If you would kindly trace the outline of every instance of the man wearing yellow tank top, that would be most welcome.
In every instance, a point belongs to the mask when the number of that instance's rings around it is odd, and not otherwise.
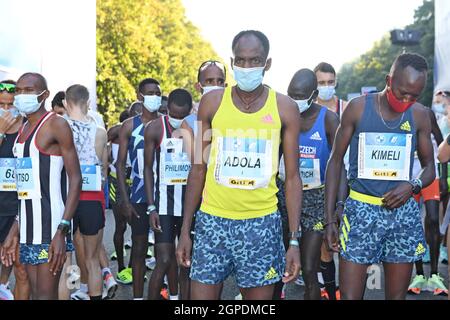
[[[277,93],[262,84],[264,73],[269,70],[272,60],[268,59],[269,42],[266,36],[257,30],[241,31],[233,40],[232,47],[234,57],[231,61],[237,86],[215,90],[203,95],[199,105],[198,122],[202,133],[196,140],[196,157],[188,179],[183,225],[177,252],[178,263],[186,267],[191,267],[191,299],[219,299],[223,282],[229,275],[233,275],[244,299],[271,299],[275,283],[281,280],[289,282],[297,278],[299,270],[299,249],[298,245],[299,215],[302,200],[301,183],[298,173],[298,137],[300,130],[300,116],[296,103],[287,96]],[[283,244],[280,214],[277,210],[277,189],[275,181],[280,154],[280,145],[284,154],[286,167],[286,197],[289,220],[290,242],[287,253]],[[189,234],[194,214],[201,200],[200,210],[195,214],[195,235],[193,248]],[[191,249],[193,253],[191,262]]]

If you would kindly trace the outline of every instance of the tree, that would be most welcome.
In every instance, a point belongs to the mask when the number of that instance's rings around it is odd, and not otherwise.
[[[136,100],[136,87],[141,80],[147,77],[151,77],[160,81],[163,93],[167,95],[172,90],[179,87],[189,90],[193,95],[194,99],[198,99],[199,95],[195,91],[194,85],[197,80],[197,67],[205,60],[218,58],[211,45],[201,38],[199,31],[185,16],[184,8],[180,0],[148,0],[144,1],[126,0],[102,0],[97,2],[97,80],[98,110],[105,116],[105,122],[111,125],[117,122],[119,114],[132,102]]]
[[[339,73],[339,86],[337,90],[339,95],[344,96],[348,93],[360,92],[362,86],[376,86],[379,90],[385,87],[385,75],[389,73],[390,68],[397,55],[402,52],[402,48],[391,44],[389,33],[379,41],[374,44],[373,48],[359,57],[354,61],[343,65]],[[417,29],[421,31],[423,35],[419,45],[407,48],[407,51],[421,54],[427,59],[429,68],[427,85],[419,101],[425,105],[431,105],[433,94],[433,78],[434,56],[434,0],[425,0],[421,6],[415,12],[414,19],[414,23],[405,27],[409,29]]]

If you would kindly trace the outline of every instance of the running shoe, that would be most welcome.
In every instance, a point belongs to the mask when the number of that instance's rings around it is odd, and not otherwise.
[[[155,244],[155,240],[154,233],[151,229],[149,232],[148,241],[149,245],[153,245]]]
[[[300,273],[298,277],[295,281],[294,283],[299,286],[304,286],[305,284],[304,280],[301,273]]]
[[[156,265],[156,259],[153,257],[149,258],[148,257],[145,261],[146,266],[148,270],[154,270]]]
[[[110,299],[114,298],[116,292],[118,288],[118,285],[116,281],[111,273],[107,273],[104,278],[104,287],[106,290],[106,299]]]
[[[447,247],[446,247],[441,244],[440,249],[440,262],[444,264],[448,264],[448,254]]]
[[[448,295],[448,291],[445,285],[444,284],[444,278],[442,277],[438,274],[434,274],[428,279],[427,286],[427,290],[431,292],[435,295],[449,296]]]
[[[153,246],[149,246],[147,251],[146,258],[150,258],[154,256],[154,250]]]
[[[5,283],[7,284],[0,284],[0,300],[14,300],[14,296],[10,289],[9,288],[9,283]]]
[[[169,300],[169,293],[167,288],[162,288],[160,292],[160,294],[162,298],[163,299],[165,300]]]
[[[90,300],[90,299],[89,295],[85,292],[78,289],[77,291],[70,295],[72,301],[73,300]]]
[[[329,296],[328,293],[324,287],[322,287],[321,289],[320,287],[321,293],[321,297],[322,299],[329,300]]]
[[[131,249],[132,245],[132,241],[131,240],[127,240],[129,241],[126,241],[124,245],[125,249]]]
[[[234,300],[242,300],[242,295],[240,292],[239,294],[235,296]]]
[[[425,254],[422,259],[422,262],[426,264],[430,263],[430,253],[428,245],[426,246],[426,250]]]
[[[426,290],[427,288],[427,279],[422,275],[416,275],[411,282],[408,288],[408,293],[413,294],[419,295],[420,294],[422,290]]]
[[[130,268],[126,268],[117,274],[116,278],[119,283],[126,285],[132,284],[133,280],[132,273],[132,269]]]

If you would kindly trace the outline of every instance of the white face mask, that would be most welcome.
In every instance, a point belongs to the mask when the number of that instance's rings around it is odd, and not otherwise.
[[[39,102],[38,101],[38,97],[42,95],[45,91],[43,91],[39,94],[20,94],[15,96],[14,99],[14,105],[18,110],[20,112],[23,114],[31,114],[37,111],[40,107],[43,101]]]
[[[153,95],[144,95],[140,94],[144,97],[144,103],[143,103],[146,109],[150,112],[154,112],[158,111],[161,105],[162,99],[162,97],[161,96]]]
[[[202,85],[203,95],[204,95],[214,90],[223,89],[223,87],[219,86],[207,86],[203,87]]]
[[[317,88],[319,92],[318,97],[323,101],[328,101],[332,99],[335,94],[335,86],[321,86]]]
[[[169,116],[168,115],[169,124],[175,129],[179,129],[181,126],[184,119],[179,119],[173,118]]]
[[[264,71],[265,67],[244,68],[233,66],[234,77],[237,83],[237,86],[242,90],[248,92],[254,91],[257,87],[261,85],[264,77]]]

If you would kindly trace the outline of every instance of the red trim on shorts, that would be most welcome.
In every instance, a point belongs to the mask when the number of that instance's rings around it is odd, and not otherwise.
[[[79,199],[81,201],[97,201],[101,202],[104,216],[105,214],[106,207],[104,191],[81,191]]]

